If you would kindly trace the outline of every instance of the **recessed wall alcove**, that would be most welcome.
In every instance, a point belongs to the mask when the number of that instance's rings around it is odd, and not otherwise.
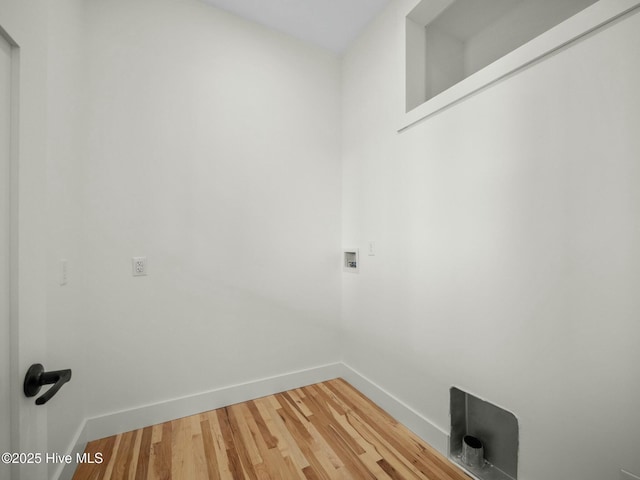
[[[453,386],[450,390],[450,403],[451,429],[449,450],[450,458],[476,477],[482,480],[518,480],[519,423],[514,414],[487,401],[474,396]],[[465,464],[461,456],[463,439],[467,434],[475,438],[483,443],[485,464],[478,469]]]
[[[534,62],[637,7],[640,3],[635,0],[505,0],[421,0],[413,5],[404,18],[405,46],[405,68],[403,77],[405,81],[404,114],[400,130],[521,68]]]

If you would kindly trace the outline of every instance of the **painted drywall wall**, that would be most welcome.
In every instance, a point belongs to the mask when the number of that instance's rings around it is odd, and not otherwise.
[[[343,310],[347,363],[448,432],[449,387],[456,386],[513,412],[521,423],[519,479],[559,478],[597,480],[618,478],[619,468],[640,472],[637,446],[640,442],[640,389],[637,378],[640,301],[640,200],[637,186],[640,179],[640,98],[636,92],[640,77],[640,13],[631,14],[531,67],[398,134],[398,113],[403,107],[402,20],[410,2],[393,1],[345,55],[343,77],[343,244],[362,245],[375,240],[376,256],[362,255],[360,274],[343,276]]]
[[[46,183],[46,65],[47,39],[46,35],[47,17],[43,2],[18,2],[10,0],[0,0],[0,25],[15,45],[14,55],[14,80],[20,85],[13,99],[18,107],[11,122],[19,131],[12,146],[12,234],[13,239],[12,280],[11,305],[12,309],[11,334],[12,449],[21,452],[47,451],[47,409],[35,407],[33,400],[24,397],[21,388],[25,372],[32,363],[46,361],[46,275],[44,226],[46,222],[43,209]],[[46,465],[15,466],[11,477],[18,479],[45,478]]]
[[[92,417],[336,361],[339,357],[340,263],[340,61],[336,55],[243,20],[194,0],[86,1],[86,61],[89,134],[84,169],[85,264],[87,361],[73,372],[75,380],[87,388],[87,416]],[[131,277],[131,257],[147,256],[149,276]]]
[[[47,153],[46,204],[42,207],[46,210],[47,308],[47,359],[44,366],[49,370],[72,368],[72,380],[47,404],[48,416],[48,452],[67,453],[73,445],[75,433],[81,428],[86,416],[85,382],[77,370],[85,364],[86,351],[85,346],[87,316],[86,311],[83,265],[84,240],[83,213],[84,147],[86,136],[86,100],[84,96],[84,35],[83,0],[62,0],[47,3],[48,12],[47,97]],[[61,259],[67,260],[67,284],[61,285]],[[48,465],[50,479],[63,466],[50,461]]]

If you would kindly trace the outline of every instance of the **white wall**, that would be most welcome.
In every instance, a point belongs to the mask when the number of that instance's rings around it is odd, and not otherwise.
[[[47,299],[47,360],[44,364],[47,370],[72,368],[72,379],[48,404],[48,452],[66,453],[72,444],[75,434],[82,425],[86,415],[86,383],[78,373],[85,363],[86,352],[84,331],[87,320],[83,266],[83,181],[85,154],[84,147],[86,135],[86,100],[84,96],[84,33],[83,0],[62,0],[48,3],[47,108],[48,129],[47,142],[47,197],[42,209],[46,211]],[[60,286],[60,261],[64,257],[68,262],[68,284]],[[52,463],[48,467],[51,474],[62,466]]]
[[[74,370],[74,380],[87,386],[87,415],[91,417],[339,360],[338,328],[340,303],[340,63],[338,57],[195,1],[94,0],[86,2],[86,52],[89,137],[84,167],[85,267],[86,308],[83,314],[87,347],[87,360]],[[148,277],[131,277],[132,256],[148,256]]]
[[[89,0],[85,17],[78,2],[70,0],[58,11],[40,4],[0,0],[1,24],[21,46],[20,299],[19,346],[14,381],[36,360],[51,368],[73,367],[74,378],[47,408],[17,396],[21,451],[65,450],[81,419],[339,360],[343,351],[346,362],[448,431],[448,389],[452,384],[515,412],[521,424],[520,478],[616,479],[619,468],[640,472],[637,371],[639,233],[638,98],[640,15],[634,15],[398,135],[395,115],[403,104],[398,28],[402,2],[393,2],[345,56],[342,67],[343,131],[339,131],[341,72],[337,57],[190,0]],[[377,241],[377,256],[362,255],[360,275],[342,275],[343,336],[339,330],[341,195],[343,200],[342,246]],[[148,255],[150,276],[131,278],[131,256]],[[70,284],[64,288],[54,284],[59,257],[70,259]]]
[[[368,240],[376,241],[377,256],[362,256],[360,275],[344,275],[345,362],[448,431],[449,388],[454,385],[514,412],[520,421],[520,479],[548,479],[615,480],[620,468],[640,472],[637,447],[640,442],[640,388],[637,379],[640,297],[640,197],[637,187],[640,177],[640,98],[636,92],[640,79],[640,13],[633,14],[551,57],[397,135],[397,113],[403,105],[400,26],[406,2],[396,1],[372,24],[347,53],[343,66],[343,244],[364,246]]]
[[[86,418],[319,365],[339,360],[340,236],[340,62],[336,56],[190,0],[154,2],[64,0],[53,4],[0,1],[0,24],[20,46],[20,174],[18,188],[20,251],[18,261],[20,296],[15,298],[21,315],[13,322],[15,450],[67,453]],[[48,369],[73,368],[73,380],[45,407],[37,407],[19,389],[29,364],[40,362]],[[148,255],[150,276],[132,279],[130,257]],[[45,464],[23,468],[23,478],[45,478]],[[69,284],[58,285],[60,258],[69,260]],[[48,477],[56,477],[60,466],[50,464]]]

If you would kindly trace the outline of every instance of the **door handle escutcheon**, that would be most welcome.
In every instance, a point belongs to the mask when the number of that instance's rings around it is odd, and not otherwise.
[[[43,385],[54,384],[51,388],[41,396],[36,399],[36,405],[43,405],[55,395],[66,382],[70,381],[72,373],[70,369],[46,372],[42,364],[33,364],[28,370],[25,377],[23,389],[26,396],[31,397],[37,395]]]

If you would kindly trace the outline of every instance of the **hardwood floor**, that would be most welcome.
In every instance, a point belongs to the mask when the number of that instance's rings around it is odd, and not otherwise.
[[[75,473],[73,480],[235,480],[240,479],[263,480],[297,479],[306,480],[391,479],[469,480],[468,476],[342,379],[337,379],[285,392],[91,442],[86,447],[85,453],[103,453],[103,464],[80,464]]]

